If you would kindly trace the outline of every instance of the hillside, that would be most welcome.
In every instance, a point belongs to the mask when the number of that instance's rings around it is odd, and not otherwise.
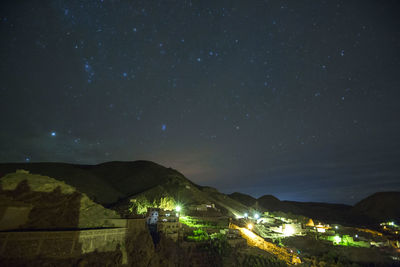
[[[100,204],[118,209],[128,209],[133,199],[144,198],[151,202],[158,201],[163,197],[170,197],[185,207],[202,204],[215,204],[220,213],[226,215],[241,215],[254,209],[260,211],[278,211],[300,215],[327,222],[356,225],[368,225],[387,220],[400,220],[400,207],[395,204],[400,203],[400,192],[393,192],[377,193],[357,203],[354,207],[342,204],[310,203],[287,201],[282,201],[271,195],[265,195],[257,199],[245,194],[236,192],[229,195],[225,195],[210,187],[196,185],[179,172],[149,161],[136,161],[132,162],[109,162],[96,165],[82,165],[59,163],[0,163],[0,181],[9,176],[5,174],[14,173],[19,169],[24,169],[35,175],[51,177],[75,188]]]
[[[113,226],[106,221],[109,219],[119,218],[119,215],[114,211],[105,208],[89,199],[86,195],[78,191],[73,187],[50,177],[32,174],[24,170],[18,170],[17,172],[8,174],[0,179],[0,192],[1,206],[5,207],[6,217],[10,225],[14,224],[24,229],[49,229],[72,228],[85,228],[108,227]],[[12,207],[20,207],[17,209]]]
[[[90,197],[102,204],[109,204],[114,203],[119,199],[146,191],[158,185],[163,184],[172,179],[179,180],[185,180],[190,183],[183,175],[176,171],[148,161],[136,161],[134,162],[110,162],[97,165],[81,165],[61,163],[18,163],[0,164],[0,177],[8,173],[14,172],[18,169],[23,169],[35,174],[39,174],[57,179],[77,188],[79,191],[84,192]]]
[[[377,222],[395,221],[400,222],[400,192],[380,192],[372,195],[362,200],[355,205],[353,209],[356,213],[357,212],[364,214],[371,219]]]
[[[87,165],[80,165],[61,163],[0,163],[0,178],[8,173],[12,173],[19,169],[23,169],[28,171],[31,173],[51,177],[58,180],[75,187],[78,191],[83,192],[91,198],[102,204],[112,203],[124,195],[113,187],[113,185],[97,176],[93,171],[93,166]]]
[[[60,163],[18,163],[0,164],[0,177],[8,173],[14,172],[18,169],[25,169],[32,173],[52,177],[76,188],[77,190],[86,194],[97,202],[107,206],[128,208],[130,200],[142,197],[146,197],[150,202],[168,196],[173,198],[184,206],[214,203],[223,214],[243,214],[247,209],[247,207],[212,188],[199,186],[190,181],[183,175],[177,171],[149,161],[136,161],[132,162],[109,162],[96,165],[80,165]]]

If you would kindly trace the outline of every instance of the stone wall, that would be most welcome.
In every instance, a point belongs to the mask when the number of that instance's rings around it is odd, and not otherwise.
[[[145,219],[135,219],[133,220],[118,220],[118,224],[127,226],[122,228],[62,231],[37,231],[25,232],[21,231],[17,232],[0,232],[0,258],[33,258],[41,255],[47,258],[64,258],[79,257],[80,255],[96,251],[101,252],[106,252],[113,251],[120,249],[123,255],[123,263],[127,257],[125,249],[125,243],[128,236],[137,234],[147,230],[146,228]]]
[[[8,230],[17,229],[21,226],[24,225],[28,222],[29,218],[29,214],[32,208],[32,207],[25,206],[20,206],[8,207],[0,206],[0,231],[4,230]]]
[[[180,223],[178,222],[159,222],[157,227],[159,228],[157,230],[161,232],[176,242],[178,242],[177,241],[179,237],[179,233]]]

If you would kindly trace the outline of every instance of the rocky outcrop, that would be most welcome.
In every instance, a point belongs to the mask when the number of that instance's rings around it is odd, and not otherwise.
[[[114,211],[105,208],[89,199],[86,195],[79,192],[73,187],[50,177],[31,174],[26,171],[19,171],[5,175],[0,180],[0,196],[8,201],[1,203],[0,223],[3,220],[21,216],[20,212],[21,208],[18,209],[14,208],[24,206],[29,207],[26,221],[22,224],[16,222],[14,229],[65,229],[110,227],[114,226],[107,223],[106,219],[115,218],[119,218],[119,215]],[[1,230],[13,230],[12,226],[8,225],[8,229]]]

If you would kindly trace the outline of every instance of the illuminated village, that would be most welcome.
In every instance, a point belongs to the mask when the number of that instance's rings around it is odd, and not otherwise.
[[[315,267],[400,267],[400,0],[319,0],[284,0],[238,1],[192,0],[175,1],[143,0],[2,0],[0,7],[0,267],[279,267],[292,266]]]
[[[44,262],[56,264],[72,264],[83,262],[94,266],[102,262],[109,266],[285,266],[289,265],[310,266],[362,266],[367,263],[373,266],[397,266],[400,262],[399,226],[396,221],[383,222],[369,228],[336,224],[331,224],[301,215],[246,206],[228,196],[208,187],[198,187],[173,170],[165,169],[169,173],[166,183],[137,195],[118,202],[108,209],[94,202],[85,194],[79,193],[76,189],[65,183],[49,177],[30,173],[30,171],[20,169],[1,178],[0,233],[1,246],[0,259],[1,266],[15,266],[29,261],[31,266],[41,266]],[[182,200],[178,201],[172,195],[180,196]],[[195,199],[210,199],[202,202]]]
[[[216,217],[200,216],[189,216],[190,212],[194,207],[183,207],[178,205],[175,210],[165,211],[159,210],[158,226],[161,232],[179,242],[184,246],[189,246],[194,243],[206,243],[218,239],[226,240],[229,245],[237,249],[258,248],[269,253],[289,265],[297,265],[314,266],[312,257],[304,239],[326,246],[341,247],[349,249],[366,248],[379,248],[381,253],[394,254],[390,257],[396,261],[400,259],[395,252],[400,253],[399,233],[400,227],[394,222],[381,223],[382,231],[378,231],[364,228],[347,227],[340,225],[331,225],[320,222],[316,223],[310,218],[306,218],[296,219],[284,217],[281,212],[279,216],[269,212],[259,213],[255,211],[238,215],[234,218]],[[214,204],[205,204],[197,206],[195,210],[201,210],[205,212],[215,209]]]
[[[109,266],[286,266],[290,265],[309,266],[365,266],[396,266],[400,263],[399,224],[393,220],[367,227],[332,224],[302,215],[268,210],[257,205],[247,206],[236,200],[234,194],[230,196],[223,194],[212,188],[197,186],[175,171],[146,162],[140,163],[167,171],[166,181],[151,189],[116,202],[107,209],[66,183],[50,177],[34,174],[27,170],[19,169],[0,178],[0,241],[0,266],[17,266],[29,262],[30,266],[40,266],[44,263],[67,265],[83,262],[90,265],[98,265],[100,261]]]

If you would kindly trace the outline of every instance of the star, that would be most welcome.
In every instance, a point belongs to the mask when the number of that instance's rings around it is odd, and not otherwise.
[[[35,9],[35,24],[30,21],[31,5],[22,0],[17,9],[10,3],[2,5],[0,19],[4,60],[0,60],[0,104],[5,111],[0,114],[9,132],[0,132],[3,140],[10,140],[10,144],[0,144],[0,162],[74,161],[78,163],[141,159],[152,157],[155,161],[191,171],[205,168],[214,174],[211,182],[228,192],[223,181],[234,172],[241,176],[249,175],[248,193],[262,195],[267,193],[270,180],[283,176],[294,181],[275,189],[282,197],[295,198],[289,191],[300,194],[296,187],[297,180],[313,160],[320,167],[311,169],[312,189],[330,191],[319,178],[329,162],[336,161],[334,153],[326,153],[323,148],[335,148],[348,171],[357,160],[347,161],[346,152],[349,158],[359,157],[359,169],[378,148],[378,155],[386,158],[386,152],[400,145],[396,133],[400,130],[396,118],[400,105],[395,105],[400,93],[396,88],[400,81],[395,68],[400,61],[396,46],[400,37],[394,27],[380,27],[396,24],[394,4],[381,3],[377,20],[365,17],[376,4],[356,5],[337,0],[330,4],[316,3],[312,10],[299,8],[295,4],[261,1],[258,8],[269,12],[253,12],[245,0],[239,7],[205,6],[193,1],[169,1],[166,5],[154,6],[147,1],[118,1],[88,0],[84,1],[59,1],[49,9]],[[243,155],[243,164],[226,171],[230,155]],[[187,155],[197,165],[192,169],[179,159]],[[200,172],[193,175],[194,182],[206,183]],[[46,21],[49,16],[57,22],[49,32]],[[311,34],[306,42],[301,34],[307,28]],[[324,23],[325,18],[335,17],[336,24]],[[161,143],[167,152],[154,151]],[[265,182],[262,178],[269,171],[273,172]],[[364,10],[347,14],[341,10]],[[296,160],[299,172],[290,166]],[[349,20],[359,22],[345,27]],[[306,200],[319,200],[309,194]],[[271,171],[271,166],[278,164],[282,166]],[[348,186],[357,186],[357,176],[354,181]],[[337,197],[334,187],[329,195]],[[369,140],[379,140],[380,145]],[[263,193],[259,186],[267,188]],[[387,154],[394,158],[395,152]]]

